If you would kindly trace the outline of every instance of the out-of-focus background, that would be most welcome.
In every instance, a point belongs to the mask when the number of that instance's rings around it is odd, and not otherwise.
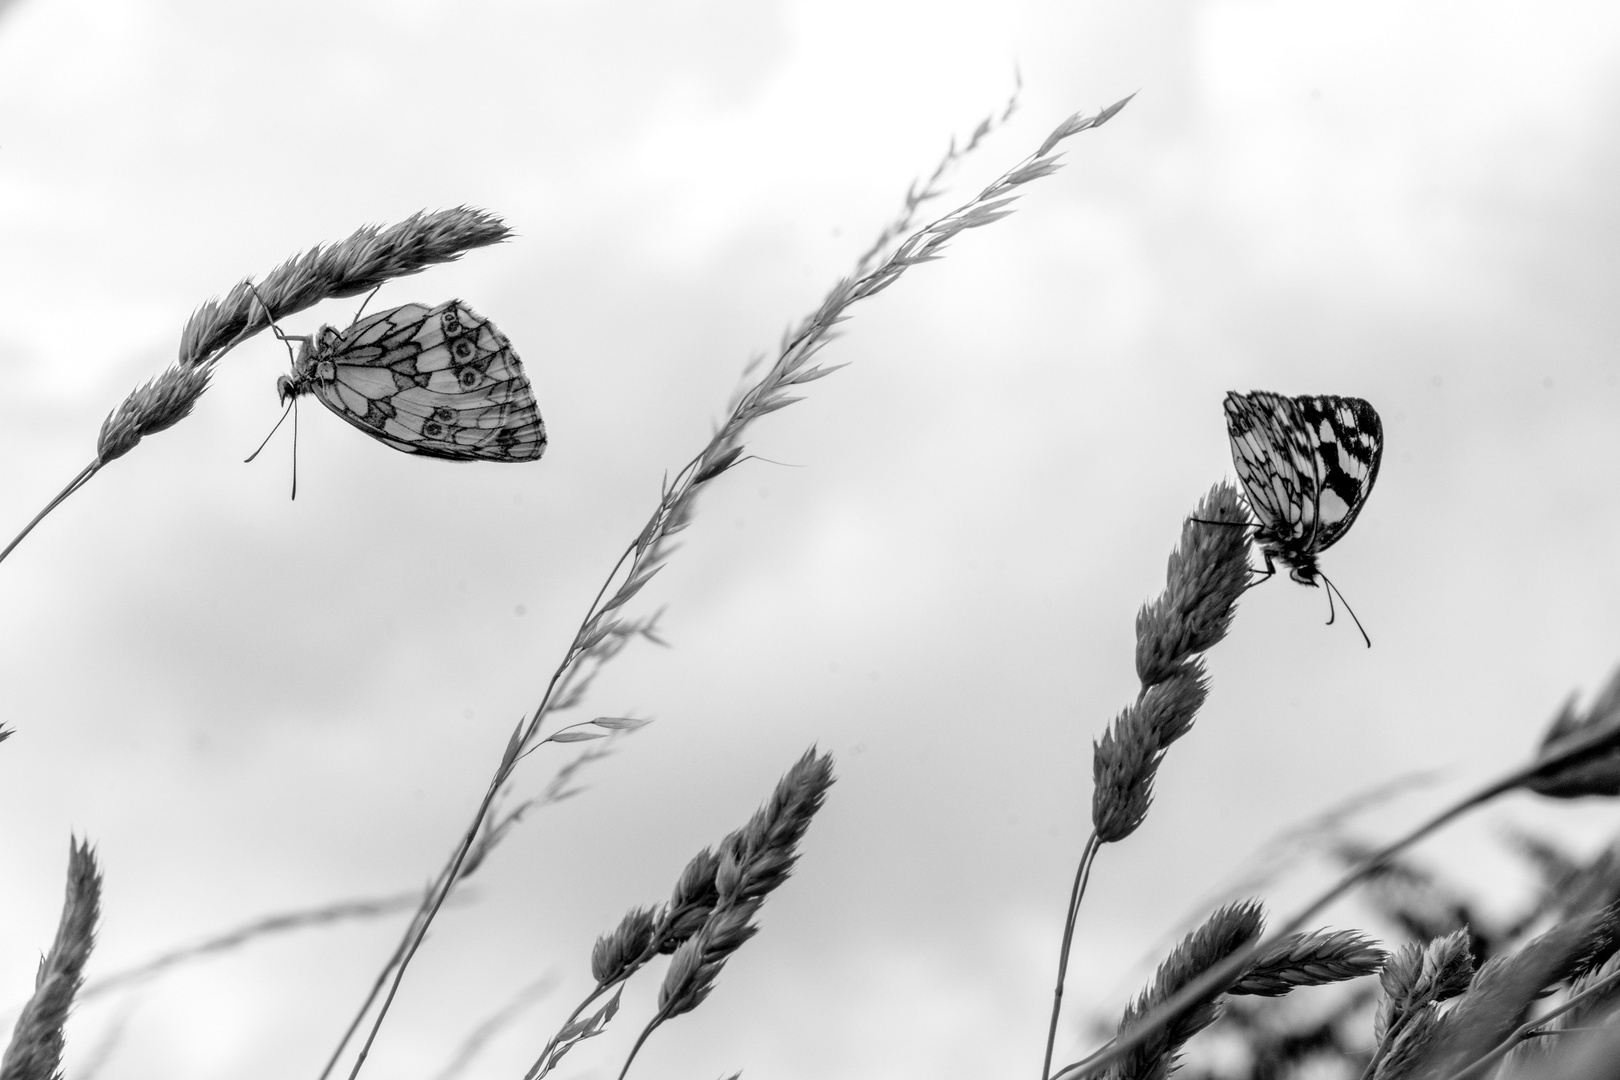
[[[373,307],[460,297],[499,324],[527,363],[553,442],[539,465],[455,465],[396,454],[306,402],[294,503],[286,432],[251,466],[241,462],[275,422],[286,351],[266,336],[228,356],[194,415],[105,469],[0,566],[0,784],[0,999],[20,1005],[57,920],[69,834],[92,839],[106,868],[105,916],[91,979],[258,916],[420,887],[463,829],[514,722],[533,704],[602,578],[676,469],[706,440],[745,364],[812,308],[898,207],[907,185],[1023,82],[1017,115],[975,155],[940,212],[1031,151],[1065,115],[1139,94],[1109,126],[1072,139],[1063,171],[1028,188],[1012,218],[969,234],[861,309],[822,357],[851,365],[755,428],[752,460],[709,487],[674,562],[641,596],[671,644],[622,654],[581,713],[657,718],[582,775],[583,795],[530,816],[436,927],[373,1054],[377,1076],[433,1076],[480,1023],[547,972],[559,986],[496,1036],[462,1076],[516,1076],[586,988],[589,944],[629,907],[664,899],[687,857],[741,824],[806,746],[832,751],[840,775],[799,866],[707,1003],[654,1037],[638,1066],[650,1074],[961,1078],[1037,1071],[1066,888],[1089,822],[1090,743],[1134,693],[1133,615],[1159,588],[1181,518],[1231,467],[1219,401],[1228,389],[1363,395],[1382,412],[1388,445],[1378,486],[1352,533],[1322,560],[1374,639],[1370,651],[1318,591],[1277,579],[1245,597],[1233,635],[1212,652],[1209,706],[1167,759],[1147,825],[1100,861],[1082,918],[1061,1061],[1089,1047],[1081,1017],[1114,1013],[1168,939],[1290,825],[1413,770],[1436,775],[1359,826],[1378,836],[1525,755],[1565,696],[1594,688],[1620,659],[1620,303],[1620,9],[1586,3],[970,0],[654,2],[13,0],[0,11],[0,529],[10,536],[92,456],[98,424],[133,386],[166,366],[196,304],[314,244],[422,209],[469,203],[503,215],[518,237],[384,289]],[[70,1028],[69,1076],[111,1045],[103,1077],[314,1076],[399,932],[398,917],[266,940],[79,1009]],[[1515,821],[1579,848],[1607,835],[1611,810],[1515,800],[1422,851],[1503,897],[1515,888],[1496,836]],[[610,1076],[651,1008],[656,974],[633,988],[616,1029],[568,1059],[575,1075]],[[546,750],[526,764],[519,793],[538,791],[568,756]],[[1315,872],[1307,866],[1261,891],[1284,910]],[[293,334],[353,316],[345,300],[292,319]]]

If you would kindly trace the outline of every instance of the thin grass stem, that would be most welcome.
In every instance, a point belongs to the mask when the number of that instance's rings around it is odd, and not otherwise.
[[[0,553],[0,561],[4,560],[39,523],[59,505],[80,488],[105,464],[98,458],[87,466],[24,527]]]
[[[1049,1078],[1057,1028],[1060,1017],[1066,975],[1078,912],[1089,878],[1090,871],[1102,843],[1095,829],[1090,835],[1079,863],[1068,906],[1053,998],[1053,1004],[1042,1068],[1042,1080]]]

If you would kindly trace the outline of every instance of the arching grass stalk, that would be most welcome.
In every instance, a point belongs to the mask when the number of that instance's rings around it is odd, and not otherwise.
[[[1073,135],[1101,126],[1126,106],[1128,97],[1092,115],[1076,113],[1059,124],[1034,152],[959,207],[893,242],[913,221],[921,204],[939,194],[929,186],[909,191],[901,214],[857,261],[854,275],[837,282],[818,308],[786,336],[771,367],[736,394],[729,414],[706,445],[670,479],[641,531],[616,560],[534,710],[516,726],[473,817],[436,880],[421,916],[408,930],[381,1003],[349,1075],[357,1076],[388,1012],[389,1005],[426,931],[457,881],[496,798],[520,760],[543,743],[541,728],[554,712],[579,704],[594,675],[634,636],[652,636],[651,620],[625,618],[617,612],[661,570],[670,555],[669,538],[690,525],[700,487],[735,466],[742,459],[745,433],[757,419],[802,399],[798,389],[837,370],[812,362],[854,305],[893,285],[907,270],[940,257],[950,241],[963,231],[987,225],[1008,215],[1021,187],[1060,169],[1058,146]],[[325,1080],[349,1039],[346,1034],[320,1077]],[[355,1019],[367,1013],[376,997],[375,992],[364,1001]],[[981,123],[969,149],[989,127]],[[947,163],[962,153],[953,146],[946,156]]]

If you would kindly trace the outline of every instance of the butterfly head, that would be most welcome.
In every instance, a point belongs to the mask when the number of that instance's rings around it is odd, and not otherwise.
[[[292,374],[279,377],[277,384],[278,398],[284,403],[298,396],[310,392],[315,382],[332,382],[336,377],[336,367],[330,357],[331,350],[328,340],[339,336],[337,331],[329,326],[322,326],[314,337],[302,341],[294,358]]]
[[[1256,531],[1255,539],[1259,544],[1265,564],[1264,577],[1270,577],[1275,571],[1275,564],[1280,563],[1289,570],[1289,577],[1299,584],[1316,587],[1321,577],[1318,561],[1314,554],[1300,550],[1297,544],[1290,544],[1263,527]]]
[[[1313,587],[1317,587],[1320,576],[1319,566],[1315,555],[1294,550],[1279,550],[1273,549],[1266,552],[1288,568],[1290,578],[1297,583]]]
[[[1308,565],[1297,564],[1290,567],[1290,576],[1293,581],[1305,585],[1317,587],[1319,572],[1313,559]]]

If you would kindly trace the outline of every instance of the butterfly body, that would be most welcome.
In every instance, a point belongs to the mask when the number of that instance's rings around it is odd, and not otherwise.
[[[1360,513],[1377,477],[1383,446],[1382,422],[1370,404],[1360,398],[1325,395],[1290,397],[1256,390],[1250,394],[1229,393],[1224,402],[1235,467],[1259,526],[1254,538],[1260,543],[1268,573],[1274,572],[1273,560],[1287,566],[1294,581],[1314,587],[1320,574],[1316,557],[1343,536]]]
[[[449,460],[534,461],[542,456],[548,440],[531,385],[507,337],[457,299],[434,306],[408,304],[359,319],[343,330],[324,325],[300,346],[291,373],[278,381],[278,393],[285,402],[308,393],[351,425],[396,450]]]

